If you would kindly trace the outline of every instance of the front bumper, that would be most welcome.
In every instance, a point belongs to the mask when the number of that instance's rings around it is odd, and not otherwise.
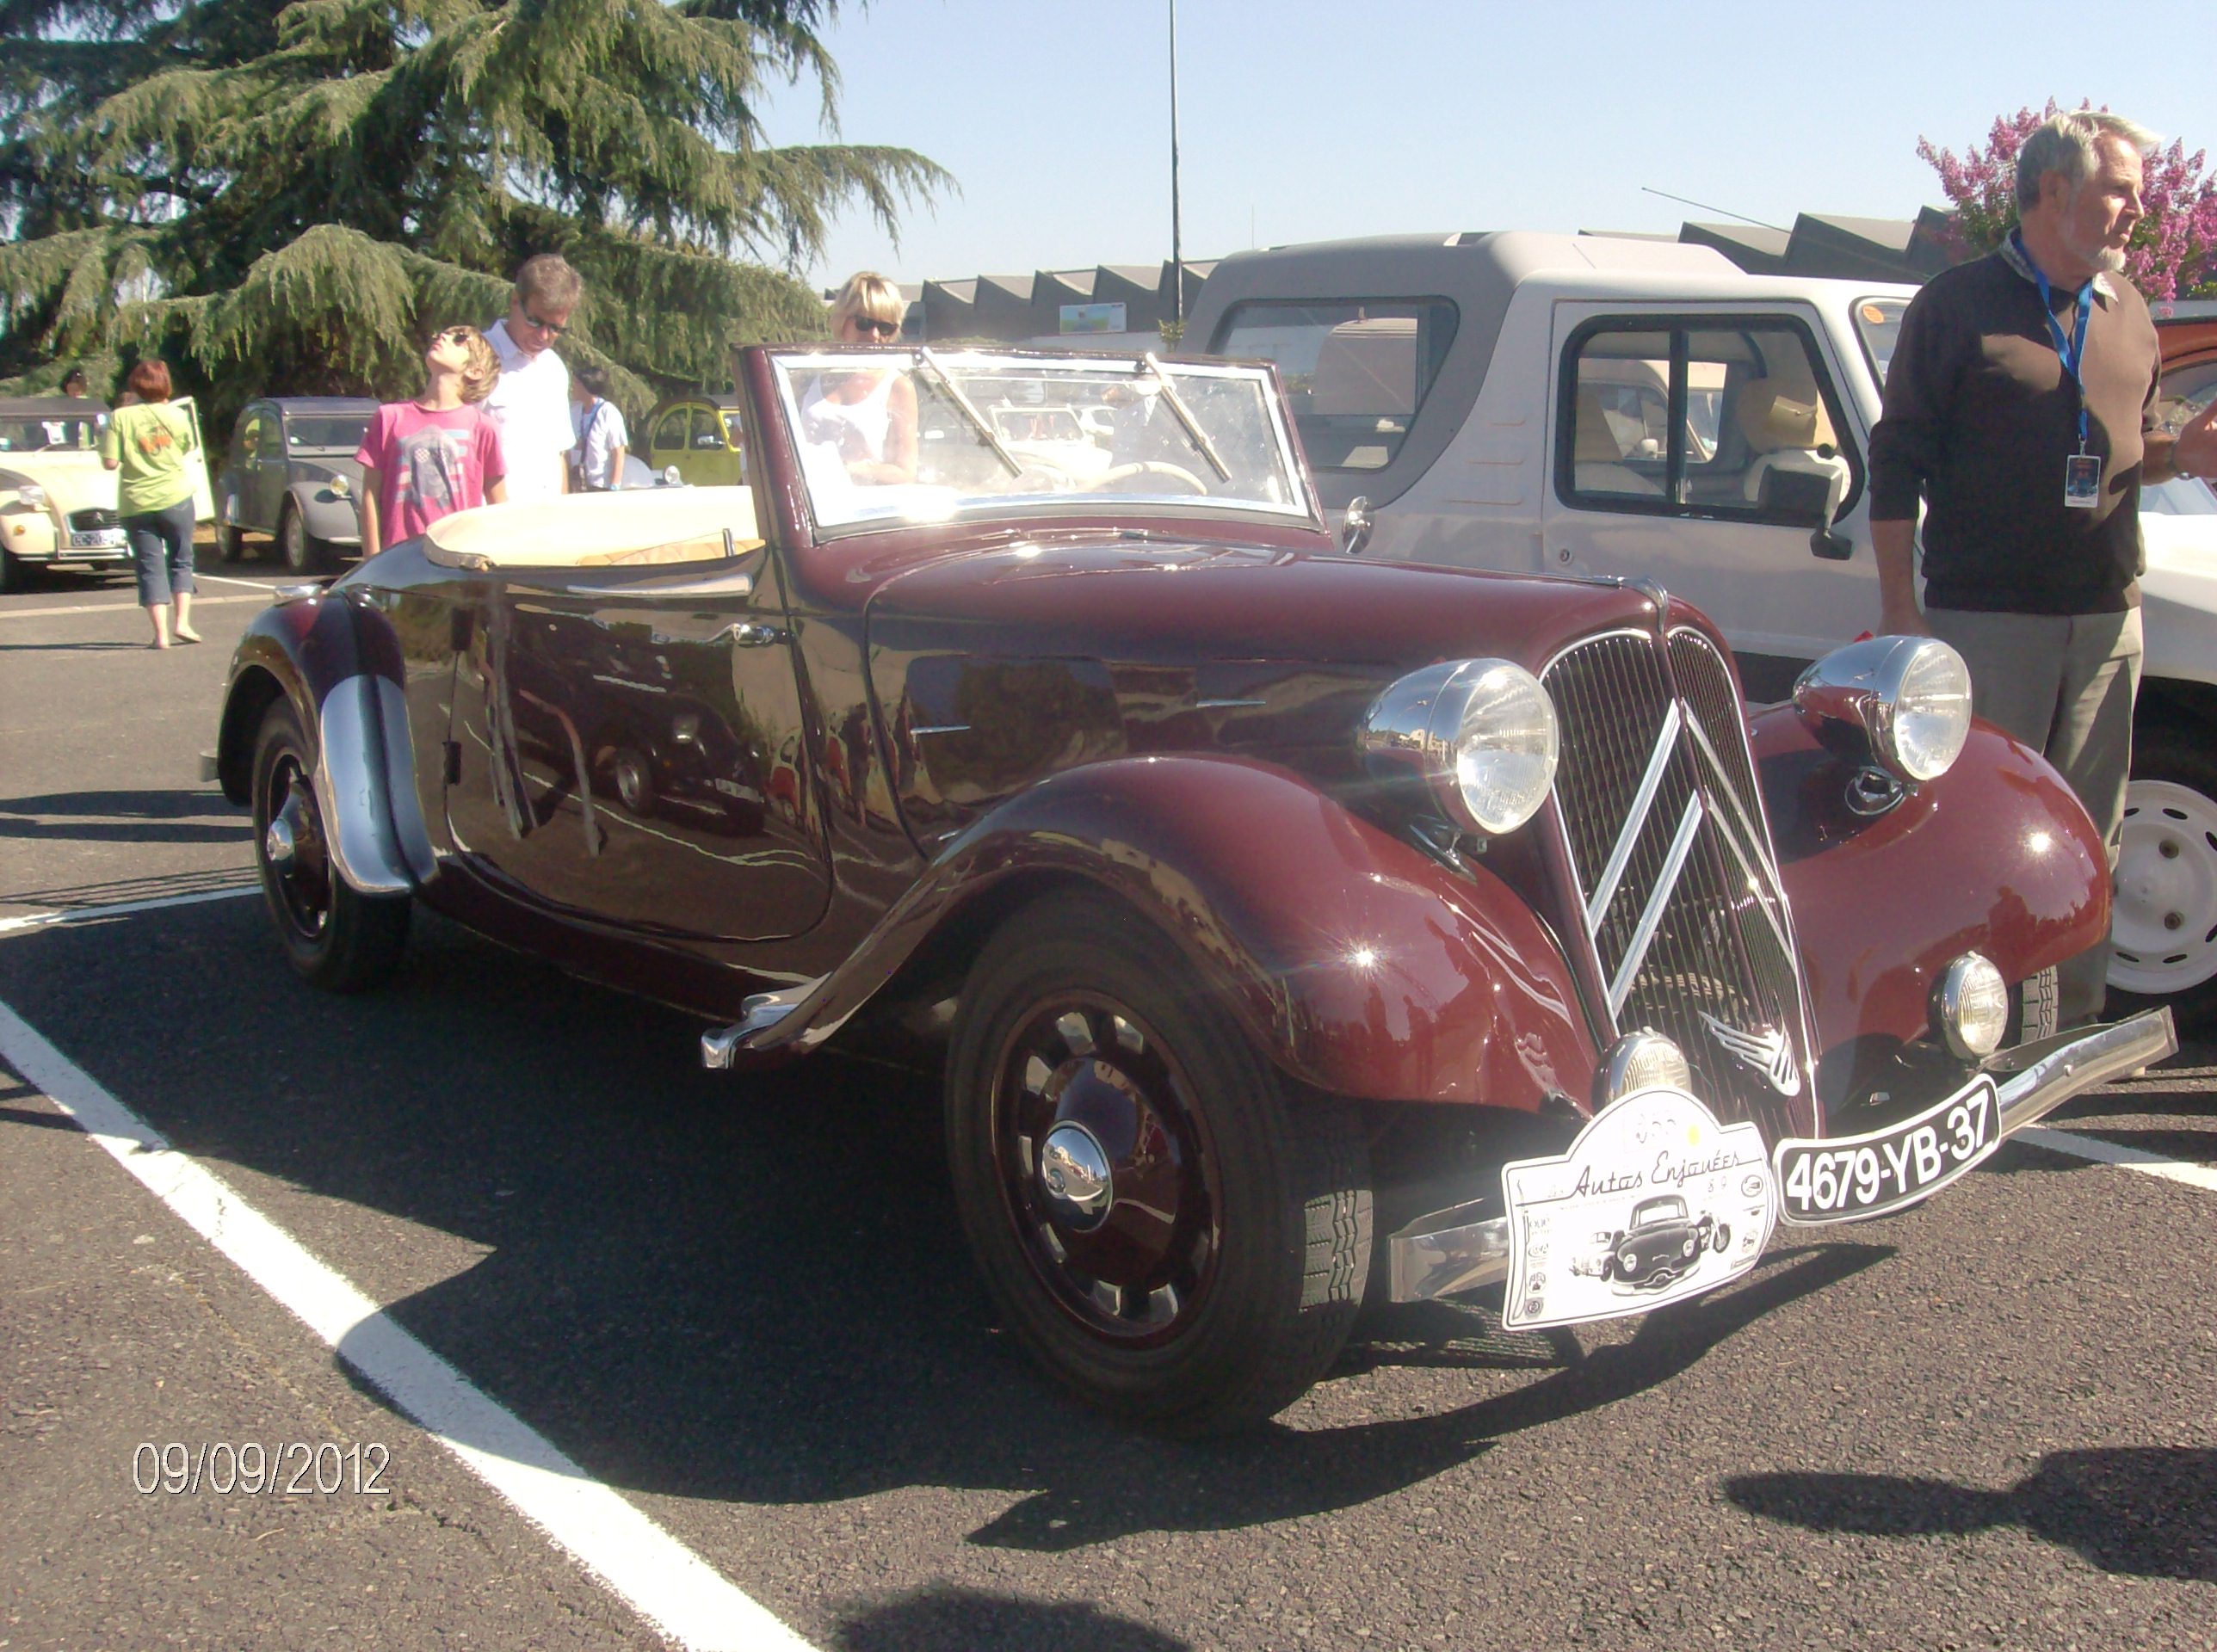
[[[2178,1048],[2170,1011],[2165,1008],[2146,1011],[2115,1024],[2069,1032],[1993,1054],[1980,1067],[1996,1082],[2002,1139],[2045,1118],[2066,1100],[2167,1057]],[[1506,1215],[1483,1216],[1482,1211],[1501,1208],[1498,1199],[1481,1199],[1419,1217],[1387,1238],[1388,1293],[1393,1302],[1409,1302],[1460,1293],[1504,1280],[1510,1267],[1510,1234]]]

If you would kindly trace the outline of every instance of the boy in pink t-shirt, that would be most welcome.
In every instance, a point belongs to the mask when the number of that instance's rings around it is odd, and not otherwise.
[[[365,468],[358,509],[363,558],[374,557],[387,546],[418,535],[432,522],[457,511],[506,501],[504,467],[497,429],[481,405],[500,376],[497,356],[474,327],[457,324],[435,334],[426,349],[427,389],[416,401],[382,404],[373,416],[355,458]]]

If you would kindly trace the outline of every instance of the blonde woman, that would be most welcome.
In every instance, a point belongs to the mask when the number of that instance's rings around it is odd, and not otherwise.
[[[810,441],[837,447],[853,480],[867,484],[905,483],[915,480],[917,453],[917,413],[915,390],[905,373],[890,367],[886,370],[843,372],[821,375],[804,395],[800,410],[801,428]],[[897,287],[883,274],[865,271],[851,276],[833,302],[829,318],[837,341],[847,346],[893,343],[899,337],[906,306]]]
[[[157,358],[145,358],[134,364],[127,379],[132,402],[115,409],[102,431],[98,447],[105,469],[117,471],[120,515],[134,554],[139,602],[149,614],[154,634],[152,646],[167,650],[176,639],[189,644],[202,640],[188,623],[194,582],[195,501],[190,459],[199,451],[194,422],[185,411],[171,404],[172,382],[167,365]]]
[[[505,471],[499,432],[482,405],[501,377],[493,348],[476,327],[457,324],[435,333],[425,350],[426,388],[415,401],[383,404],[371,419],[355,457],[365,471],[358,505],[362,555],[367,559],[392,544],[419,535],[431,522],[457,511],[506,501]]]

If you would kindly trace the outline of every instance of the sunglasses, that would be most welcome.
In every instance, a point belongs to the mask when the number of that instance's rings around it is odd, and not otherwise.
[[[522,311],[525,324],[543,333],[558,337],[568,331],[568,324],[545,321],[527,309]]]
[[[466,346],[479,336],[473,328],[458,325],[443,330],[433,336],[433,342],[452,342]]]
[[[888,320],[866,316],[856,315],[849,317],[849,324],[859,331],[881,339],[889,339],[898,336],[902,324],[897,320]]]

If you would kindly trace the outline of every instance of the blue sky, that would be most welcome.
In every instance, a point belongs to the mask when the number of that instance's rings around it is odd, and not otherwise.
[[[2192,5],[2099,13],[2083,4],[1851,4],[1504,5],[1480,0],[1178,0],[1178,70],[1183,248],[1190,259],[1261,244],[1374,233],[1505,228],[1673,231],[1683,219],[1718,215],[1640,193],[1644,184],[1783,225],[1800,210],[1900,218],[1941,199],[1934,174],[1914,154],[1919,135],[1961,151],[2004,109],[2090,96],[2194,147],[2217,145],[2207,15]],[[917,148],[954,173],[961,192],[905,219],[899,248],[861,213],[844,216],[812,278],[827,286],[866,266],[907,280],[1161,259],[1170,255],[1167,0],[878,0],[865,11],[849,0],[826,39],[841,70],[841,138]],[[820,141],[813,86],[773,102],[765,122],[774,143]]]

